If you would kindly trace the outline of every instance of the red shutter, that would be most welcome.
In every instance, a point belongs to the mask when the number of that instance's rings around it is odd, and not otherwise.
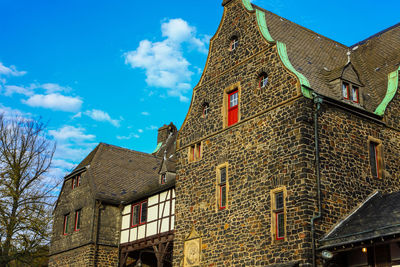
[[[238,120],[238,100],[239,102],[238,95],[238,91],[236,90],[228,94],[228,126],[235,124]]]

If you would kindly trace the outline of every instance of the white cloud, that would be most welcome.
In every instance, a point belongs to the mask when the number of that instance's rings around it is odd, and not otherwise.
[[[4,95],[7,96],[11,96],[14,94],[21,94],[26,96],[30,96],[34,94],[34,93],[30,88],[20,87],[22,86],[9,85],[5,85],[4,88],[5,90]]]
[[[138,129],[139,134],[140,133],[143,133],[143,129]]]
[[[30,113],[26,113],[17,109],[12,109],[14,108],[7,107],[0,103],[0,114],[4,114],[4,116],[8,118],[12,118],[16,116],[19,117],[23,117],[28,118],[26,117],[31,117],[31,115]]]
[[[85,112],[84,114],[88,116],[94,120],[99,121],[103,121],[108,122],[115,126],[115,127],[119,127],[120,125],[120,120],[112,119],[108,113],[101,110],[93,109]]]
[[[21,76],[26,74],[28,72],[24,71],[18,71],[15,66],[11,65],[10,67],[7,67],[2,64],[2,62],[0,62],[0,75],[15,76]]]
[[[79,118],[83,117],[82,116],[82,112],[78,112],[78,113],[72,116],[72,119]]]
[[[67,125],[57,130],[50,130],[49,133],[51,135],[58,141],[71,140],[75,142],[80,141],[91,140],[95,139],[95,136],[90,134],[85,134],[85,129],[80,127],[70,126]]]
[[[190,64],[187,59],[183,56],[183,51],[182,44],[186,43],[195,47],[199,52],[207,52],[205,41],[196,37],[196,28],[191,26],[185,21],[179,18],[170,20],[161,24],[162,36],[167,38],[160,42],[152,42],[148,40],[142,40],[136,50],[124,53],[125,59],[125,63],[131,65],[132,68],[140,68],[145,70],[146,74],[146,83],[150,86],[166,88],[169,96],[179,97],[181,101],[188,101],[188,97],[184,96],[191,87],[190,83],[193,73],[189,68]]]
[[[22,100],[23,103],[28,105],[32,107],[40,107],[69,112],[75,112],[79,111],[83,102],[79,97],[75,97],[65,96],[58,93],[46,94],[48,95],[37,94],[32,96],[26,100]]]
[[[41,88],[45,89],[48,94],[59,92],[67,92],[71,91],[71,88],[69,87],[65,87],[55,83],[47,83],[43,84],[35,85],[35,88]]]
[[[146,130],[154,130],[158,129],[158,127],[153,125],[149,125],[151,126],[146,127]]]
[[[151,114],[149,112],[143,111],[145,112],[141,112],[141,115],[145,116],[149,116]]]
[[[138,134],[132,133],[127,136],[116,136],[117,139],[122,140],[128,140],[134,138],[140,138],[140,136]]]

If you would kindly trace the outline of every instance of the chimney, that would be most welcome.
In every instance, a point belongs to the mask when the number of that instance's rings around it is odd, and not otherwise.
[[[168,137],[170,133],[176,133],[177,131],[177,129],[175,125],[171,122],[169,125],[165,125],[165,124],[161,127],[158,130],[157,144],[159,144],[161,142],[164,144]]]

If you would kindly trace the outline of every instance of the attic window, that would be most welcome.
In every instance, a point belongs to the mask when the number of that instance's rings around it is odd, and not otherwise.
[[[342,89],[343,99],[347,100],[351,100],[354,103],[359,103],[359,87],[355,85],[345,82],[343,82],[342,85]]]
[[[266,73],[262,73],[259,77],[259,88],[263,88],[267,86],[268,82],[268,75]]]
[[[160,183],[162,184],[166,184],[166,180],[167,182],[166,178],[166,174],[164,173],[162,174],[161,175]]]
[[[233,51],[237,49],[238,47],[238,38],[237,36],[233,36],[231,39],[230,44],[230,51]]]
[[[209,103],[205,102],[202,107],[202,117],[205,118],[208,116],[210,108],[209,105]]]

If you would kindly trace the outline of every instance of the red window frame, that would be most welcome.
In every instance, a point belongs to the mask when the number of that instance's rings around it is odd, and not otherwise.
[[[164,173],[162,174],[161,175],[161,184],[165,184],[166,182],[166,174]]]
[[[220,187],[219,202],[219,209],[222,210],[226,208],[226,184],[222,184],[218,187]],[[223,198],[223,194],[225,197],[225,203],[222,203]],[[225,193],[222,192],[223,188],[225,188]]]
[[[76,210],[75,213],[75,218],[74,231],[78,231],[80,230],[81,222],[81,208],[80,210]]]
[[[284,223],[283,221],[283,225],[280,224],[279,216],[283,216],[284,219],[284,211],[280,211],[275,213],[276,225],[275,223],[276,229],[276,240],[280,240],[284,239]],[[283,235],[281,236],[279,235],[279,231],[281,227],[283,228]]]
[[[75,187],[75,177],[74,177],[71,179],[72,183],[72,189],[76,188]]]
[[[64,216],[64,220],[63,231],[63,235],[68,235],[69,219],[70,214],[69,213],[65,215]]]
[[[228,94],[228,126],[232,125],[238,122],[238,114],[239,100],[239,96],[238,89],[235,89],[235,90],[229,93]],[[232,106],[231,105],[231,96],[235,95],[236,93],[237,95],[237,101],[236,105]]]
[[[137,203],[133,204],[132,203],[131,212],[131,227],[135,227],[139,225],[142,225],[147,223],[147,218],[148,214],[147,210],[148,210],[147,204],[147,200]],[[137,206],[139,207],[138,212],[138,222],[137,224],[133,224],[133,211],[135,206]],[[142,221],[143,213],[142,215],[143,209],[143,204],[146,204],[146,219],[143,223]]]
[[[346,88],[347,96],[343,95],[343,98],[347,100],[351,99],[350,98],[350,87],[349,83],[347,83],[343,82],[342,87],[342,94],[344,91],[344,87]]]
[[[198,159],[202,158],[201,157],[201,143],[198,143],[197,146]]]
[[[80,185],[80,180],[81,176],[79,175],[77,175],[76,178],[76,187],[79,187]]]
[[[359,88],[356,86],[352,86],[352,101],[355,103],[359,103]],[[355,98],[354,100],[354,96],[356,96]]]

